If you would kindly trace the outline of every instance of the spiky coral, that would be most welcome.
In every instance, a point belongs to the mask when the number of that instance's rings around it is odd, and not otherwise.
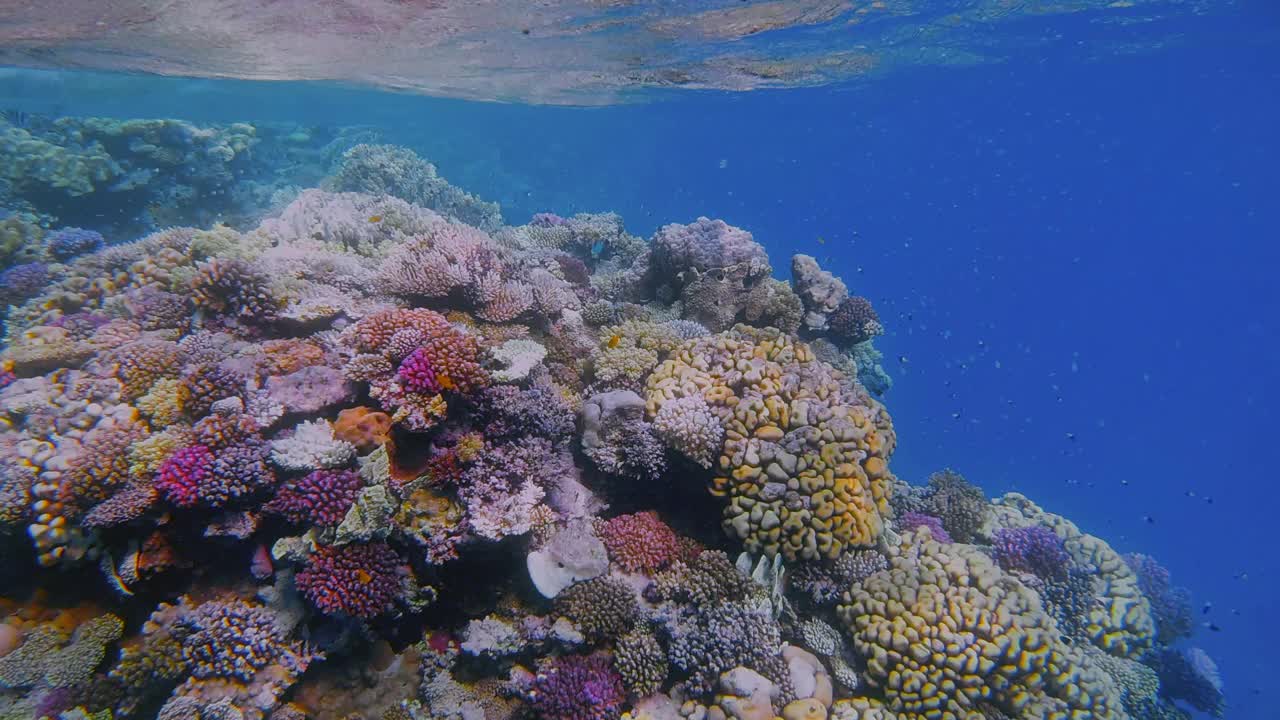
[[[545,720],[612,720],[619,716],[625,696],[622,679],[606,657],[600,655],[584,656],[570,655],[547,661],[541,666],[526,696],[531,707]]]

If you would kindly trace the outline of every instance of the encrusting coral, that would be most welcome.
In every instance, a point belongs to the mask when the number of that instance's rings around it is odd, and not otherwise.
[[[227,225],[214,225],[185,194],[166,205],[164,192],[244,190],[234,177],[260,160],[250,149],[284,142],[263,128],[85,120],[23,130],[0,118],[0,144],[39,155],[45,164],[0,163],[0,195],[23,201],[0,219],[0,302],[8,306],[0,364],[0,540],[21,581],[1,594],[0,717],[241,718],[573,719],[930,720],[1022,717],[1105,720],[1179,717],[1174,701],[1215,713],[1224,707],[1220,678],[1207,654],[1169,646],[1192,632],[1188,599],[1149,556],[1121,556],[1102,540],[1013,493],[992,501],[955,471],[943,471],[912,488],[889,470],[898,438],[882,397],[891,385],[874,344],[884,328],[873,306],[812,257],[795,256],[791,282],[776,279],[765,249],[747,230],[710,218],[664,225],[649,240],[629,234],[617,214],[535,215],[526,225],[504,226],[498,207],[450,185],[415,152],[344,135],[323,153],[334,164],[324,190],[259,187],[260,200],[224,198]],[[152,206],[99,231],[67,198],[101,206],[106,183],[130,183]],[[14,599],[30,586],[73,595],[108,589],[91,612],[34,611]],[[170,216],[198,218],[204,229],[173,227],[126,243],[127,231]],[[157,179],[134,176],[140,157],[155,163]]]

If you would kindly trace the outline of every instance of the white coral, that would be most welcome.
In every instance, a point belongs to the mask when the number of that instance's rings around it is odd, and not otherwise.
[[[513,339],[505,342],[501,345],[490,350],[493,359],[504,367],[492,373],[492,377],[498,382],[517,382],[526,378],[529,374],[547,355],[545,347],[534,341],[526,339]]]
[[[272,441],[271,455],[273,462],[283,468],[295,470],[310,470],[342,467],[349,463],[355,453],[355,447],[350,443],[335,439],[332,426],[327,420],[305,421],[297,425],[292,436]]]
[[[708,469],[720,454],[724,432],[722,425],[701,395],[692,395],[665,402],[654,419],[653,426],[659,436],[668,446]]]

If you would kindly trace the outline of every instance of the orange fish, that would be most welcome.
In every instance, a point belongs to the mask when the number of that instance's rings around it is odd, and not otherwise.
[[[436,376],[436,379],[441,388],[445,390],[452,390],[456,388],[456,385],[449,375],[441,373]]]
[[[623,336],[617,334],[613,334],[609,339],[606,344],[609,349],[616,348],[619,344]]]
[[[379,223],[382,219],[382,215],[373,215],[368,218],[370,223]]]
[[[362,569],[358,569],[356,573],[356,577],[361,584],[368,584],[373,580],[373,576],[366,571]]]

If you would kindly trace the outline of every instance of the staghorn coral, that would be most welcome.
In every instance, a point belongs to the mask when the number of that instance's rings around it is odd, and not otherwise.
[[[242,322],[253,324],[268,323],[275,320],[280,304],[271,291],[268,280],[246,261],[235,259],[215,258],[198,264],[196,273],[191,282],[191,297],[196,307],[211,312],[228,316]]]
[[[784,697],[792,694],[790,673],[783,658],[780,628],[764,609],[737,602],[725,602],[717,605],[701,608],[698,612],[684,614],[668,622],[666,630],[670,638],[668,656],[673,667],[688,675],[687,687],[695,697],[712,693],[720,674],[741,666],[755,670],[780,688]]]
[[[699,394],[724,422],[727,437],[711,492],[728,497],[723,525],[728,533],[743,540],[749,552],[784,555],[788,559],[836,558],[857,546],[874,544],[883,528],[891,479],[887,464],[896,440],[885,410],[830,366],[817,360],[807,346],[775,332],[741,329],[685,343],[649,377],[645,394],[649,415],[656,415],[668,401]]]
[[[884,693],[887,707],[902,718],[963,717],[989,709],[1015,716],[1067,718],[1078,712],[1094,718],[1124,718],[1118,688],[1076,648],[1059,640],[1056,624],[1043,610],[1037,594],[1003,572],[973,545],[943,545],[923,534],[904,536],[902,544],[891,550],[890,567],[852,586],[838,612],[860,654],[867,658],[867,680]]]
[[[270,612],[264,608],[237,599],[228,601],[213,601],[204,603],[180,619],[179,624],[185,631],[182,646],[183,661],[191,668],[191,674],[198,678],[222,677],[249,680],[260,670],[274,661],[285,644],[284,635]]]

